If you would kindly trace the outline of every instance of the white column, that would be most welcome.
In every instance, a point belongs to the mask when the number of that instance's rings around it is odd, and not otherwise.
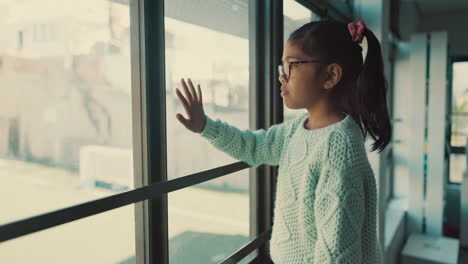
[[[407,113],[409,121],[409,129],[411,133],[407,139],[407,143],[409,146],[408,165],[409,169],[408,182],[408,210],[407,233],[415,232],[420,234],[422,231],[424,200],[423,192],[424,184],[424,170],[425,136],[426,84],[427,76],[426,71],[427,63],[427,34],[423,33],[419,33],[411,36],[411,57],[410,61],[411,65],[411,70],[412,84],[408,91],[411,101],[410,111]]]
[[[413,100],[411,92],[415,89],[412,82],[411,61],[411,47],[410,42],[411,36],[416,30],[418,21],[420,20],[417,7],[414,2],[401,2],[400,6],[398,22],[400,26],[399,31],[401,39],[397,41],[397,49],[395,58],[394,73],[394,85],[393,90],[394,94],[393,103],[393,116],[395,120],[393,124],[392,132],[394,141],[393,152],[394,168],[393,193],[396,198],[401,198],[405,199],[407,207],[410,190],[409,186],[410,164],[410,152],[413,146],[412,136],[413,132],[411,129],[413,127],[411,117],[413,105]]]
[[[430,58],[429,85],[428,128],[428,156],[426,204],[425,210],[426,214],[426,233],[433,235],[443,235],[443,219],[444,197],[445,185],[447,177],[447,162],[445,159],[446,148],[445,150],[447,115],[448,111],[447,106],[447,67],[448,37],[446,31],[430,32]]]

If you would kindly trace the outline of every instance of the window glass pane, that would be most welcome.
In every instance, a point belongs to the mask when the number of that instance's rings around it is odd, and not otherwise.
[[[93,216],[81,219],[62,225],[30,234],[26,236],[21,237],[1,243],[0,250],[0,263],[22,264],[23,263],[46,264],[57,264],[61,263],[74,264],[81,264],[85,263],[90,264],[132,264],[136,263],[135,256],[134,206],[133,204]]]
[[[20,1],[4,0],[0,2],[0,32],[2,39],[0,46],[0,82],[3,88],[0,103],[0,198],[0,225],[10,222],[107,196],[133,187],[132,119],[130,68],[130,17],[129,6],[120,1],[96,0],[73,1],[69,0],[24,0]],[[63,234],[55,229],[36,236],[28,236],[13,241],[11,246],[19,261],[2,261],[5,254],[0,253],[0,263],[52,263],[56,255],[62,257],[58,263],[70,263],[70,258],[77,263],[115,263],[118,259],[102,261],[106,255],[124,258],[134,253],[134,237],[125,231],[133,232],[133,210],[120,210],[129,221],[127,226],[122,226],[116,217],[116,227],[110,230],[115,240],[102,245],[98,232],[87,232],[113,225],[111,221],[100,224],[91,220],[82,220],[84,228],[78,228],[81,224],[67,226]],[[24,261],[20,259],[43,254],[38,260]],[[115,237],[124,238],[125,242],[120,243]],[[119,247],[128,243],[127,251]],[[96,262],[90,262],[94,253]],[[90,257],[85,261],[78,261],[85,257]],[[62,252],[68,252],[66,259]],[[24,253],[34,250],[30,255]]]
[[[219,119],[241,129],[249,129],[249,49],[247,16],[248,12],[247,2],[233,1],[208,1],[198,2],[178,0],[172,1],[167,0],[165,4],[166,50],[167,135],[168,155],[168,179],[174,178],[238,161],[214,148],[206,139],[202,138],[200,134],[189,131],[177,120],[176,114],[181,113],[184,117],[188,117],[175,92],[176,87],[184,94],[180,78],[191,79],[195,87],[200,84],[203,96],[203,106],[205,113],[213,119]],[[245,181],[248,182],[247,172],[244,172]]]
[[[453,64],[453,73],[452,86],[453,92],[451,130],[451,146],[460,147],[466,147],[466,138],[468,135],[468,81],[465,79],[468,74],[468,62],[457,62]],[[460,154],[451,154],[450,159],[450,182],[461,183],[462,176],[466,168],[466,155]]]
[[[168,194],[169,208],[169,229],[170,263],[219,263],[245,245],[250,241],[249,236],[249,191],[245,190],[223,187],[223,182],[227,180],[238,181],[243,179],[242,173],[238,172],[208,182],[173,192]],[[240,263],[248,263],[247,258]]]
[[[284,26],[284,46],[285,46],[290,34],[295,30],[305,24],[311,21],[320,20],[320,17],[307,8],[300,4],[294,0],[285,0],[283,4]],[[307,111],[304,109],[291,109],[284,105],[283,110],[284,117],[284,121],[294,118],[303,113]]]
[[[466,169],[467,169],[467,164],[466,155],[464,154],[450,154],[450,176],[449,181],[452,183],[460,183],[462,182],[463,174],[464,174]]]
[[[468,134],[468,112],[464,113],[453,113],[452,116],[451,124],[452,128],[451,137],[451,144],[452,146],[461,147],[465,147],[466,143],[466,138]],[[454,102],[454,106],[459,109],[461,108],[459,107],[464,107],[462,103],[458,103]],[[467,104],[468,106],[468,101]]]
[[[458,62],[453,64],[453,80],[452,87],[453,91],[452,112],[452,129],[451,146],[465,147],[466,137],[468,135],[468,82],[465,77],[468,75],[468,62]]]
[[[181,84],[180,78],[191,79],[195,87],[200,84],[203,96],[203,107],[206,115],[215,120],[219,119],[241,129],[249,129],[249,48],[248,1],[226,0],[222,1],[214,0],[201,1],[181,0],[165,0],[166,60],[166,91],[168,180],[232,163],[239,161],[215,148],[203,137],[186,129],[176,118],[177,112],[188,117],[175,92],[176,87],[184,94]],[[174,192],[169,195],[169,211],[170,259],[172,263],[218,263],[249,241],[249,169],[216,179],[207,183]]]

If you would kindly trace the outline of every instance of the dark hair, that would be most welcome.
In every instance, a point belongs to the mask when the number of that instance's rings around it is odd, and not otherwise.
[[[370,29],[366,29],[364,34],[368,46],[366,58],[363,63],[362,48],[358,42],[353,42],[346,24],[338,21],[315,21],[303,25],[290,34],[288,41],[298,45],[301,50],[307,55],[319,58],[327,63],[338,63],[343,69],[341,81],[330,90],[330,100],[335,108],[350,115],[360,127],[365,140],[368,132],[374,140],[372,151],[385,149],[391,138],[391,127],[386,99],[387,85],[384,75],[384,68],[379,41]]]

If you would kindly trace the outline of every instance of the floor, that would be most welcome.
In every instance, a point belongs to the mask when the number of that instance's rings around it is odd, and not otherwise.
[[[459,255],[459,264],[467,264],[468,262],[468,248],[460,248]]]

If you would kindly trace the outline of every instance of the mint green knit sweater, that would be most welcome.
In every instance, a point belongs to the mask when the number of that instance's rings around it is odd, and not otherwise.
[[[275,125],[266,130],[262,129],[255,131],[241,130],[218,119],[215,121],[207,116],[207,122],[201,136],[207,139],[213,146],[235,158],[253,166],[264,164],[279,165],[272,232],[270,243],[270,254],[274,264],[317,263],[368,263],[377,264],[381,263],[381,249],[377,235],[376,216],[377,199],[375,178],[368,160],[362,134],[358,126],[349,114],[341,121],[319,129],[310,130],[303,127],[308,118],[307,112],[292,120]]]

